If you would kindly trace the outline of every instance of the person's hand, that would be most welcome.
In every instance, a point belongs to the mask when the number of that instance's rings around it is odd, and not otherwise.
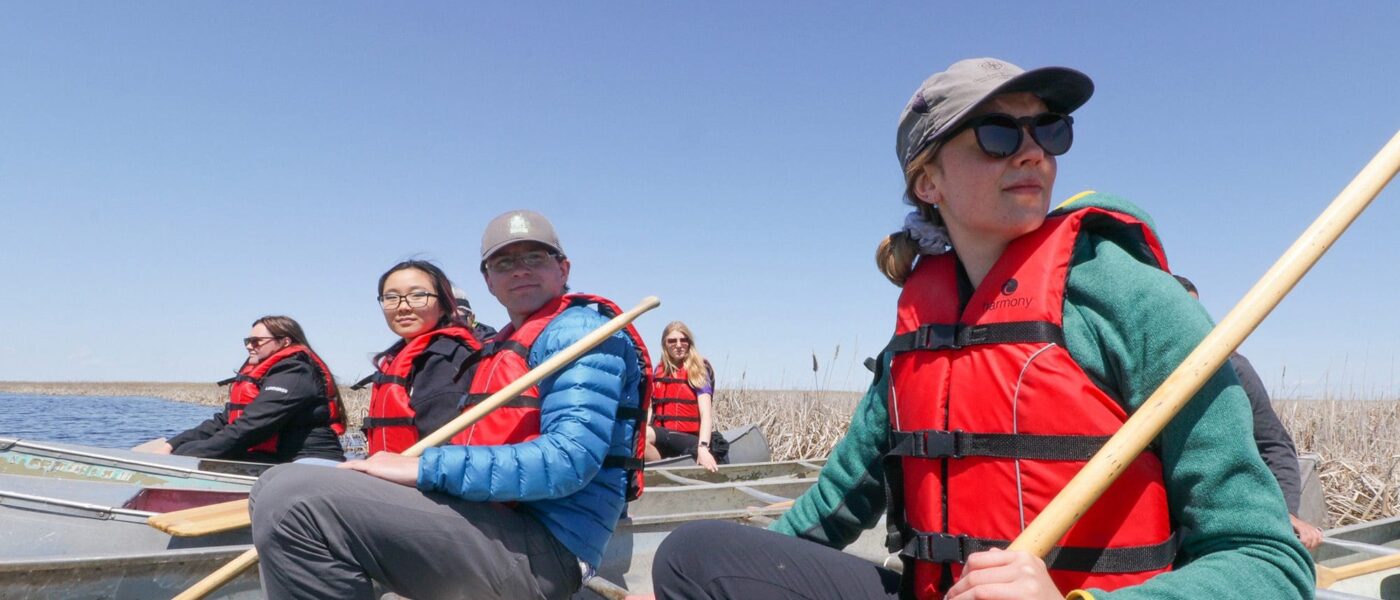
[[[158,454],[163,454],[167,455],[173,453],[173,448],[163,437],[154,439],[131,448],[132,451],[145,453]]]
[[[1012,600],[1027,599],[1062,600],[1063,596],[1050,578],[1044,561],[1027,552],[993,549],[969,555],[961,577],[949,590],[945,598],[952,600]]]
[[[404,456],[393,452],[381,451],[364,460],[352,460],[339,464],[338,468],[359,471],[384,480],[415,488],[419,469],[419,458]]]
[[[1304,546],[1309,550],[1314,550],[1322,543],[1323,535],[1322,531],[1316,526],[1301,519],[1294,515],[1290,514],[1289,519],[1295,533]]]
[[[714,457],[707,446],[698,446],[696,453],[696,461],[698,465],[713,473],[718,471],[718,466]]]

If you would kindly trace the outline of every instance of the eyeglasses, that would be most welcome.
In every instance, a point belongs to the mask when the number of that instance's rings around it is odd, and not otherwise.
[[[406,303],[410,308],[421,308],[427,306],[429,298],[434,298],[438,296],[432,293],[421,291],[417,291],[402,295],[395,293],[382,294],[378,299],[383,309],[388,310],[393,310],[399,307],[402,303]]]
[[[542,267],[551,259],[558,261],[562,256],[556,253],[541,251],[534,251],[521,254],[495,257],[483,262],[482,268],[497,274],[502,274],[511,272],[522,266],[527,269],[535,270]]]
[[[949,136],[955,135],[966,129],[973,129],[981,151],[994,158],[1006,158],[1016,153],[1022,147],[1022,129],[1028,130],[1032,139],[1049,155],[1058,156],[1067,152],[1073,143],[1072,116],[1048,112],[1032,116],[1016,117],[1001,113],[991,113],[970,119]]]
[[[255,349],[268,342],[269,341],[277,339],[274,335],[273,337],[247,337],[242,340],[245,347],[250,347]]]
[[[671,338],[669,339],[664,339],[663,342],[667,345],[690,345],[690,340],[686,338]]]

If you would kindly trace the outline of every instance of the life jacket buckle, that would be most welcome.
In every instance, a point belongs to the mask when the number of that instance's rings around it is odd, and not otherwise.
[[[914,348],[930,350],[944,350],[960,348],[955,339],[956,330],[954,326],[941,324],[923,324],[915,332],[915,341]]]
[[[916,540],[917,547],[912,557],[925,562],[946,563],[953,562],[964,564],[968,555],[967,548],[969,537],[964,534],[930,533],[918,533]]]
[[[924,458],[961,458],[958,448],[957,440],[961,432],[938,430],[922,430],[913,433],[917,436],[919,447],[918,456]]]

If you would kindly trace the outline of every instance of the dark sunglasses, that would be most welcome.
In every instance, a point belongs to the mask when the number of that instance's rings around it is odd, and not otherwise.
[[[1032,139],[1049,155],[1058,156],[1067,152],[1073,143],[1072,116],[1048,112],[1032,116],[1016,117],[1001,113],[986,114],[970,119],[948,137],[972,128],[981,151],[994,158],[1006,158],[1016,153],[1022,145],[1022,129],[1028,130]]]

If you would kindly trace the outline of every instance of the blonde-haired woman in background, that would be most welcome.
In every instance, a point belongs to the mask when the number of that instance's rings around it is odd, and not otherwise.
[[[652,411],[647,432],[646,460],[651,461],[683,455],[694,456],[697,464],[712,472],[717,470],[717,465],[727,463],[728,443],[714,427],[715,423],[713,407],[714,375],[712,367],[696,349],[692,332],[683,322],[673,321],[664,328],[662,360],[654,369],[651,405]]]

